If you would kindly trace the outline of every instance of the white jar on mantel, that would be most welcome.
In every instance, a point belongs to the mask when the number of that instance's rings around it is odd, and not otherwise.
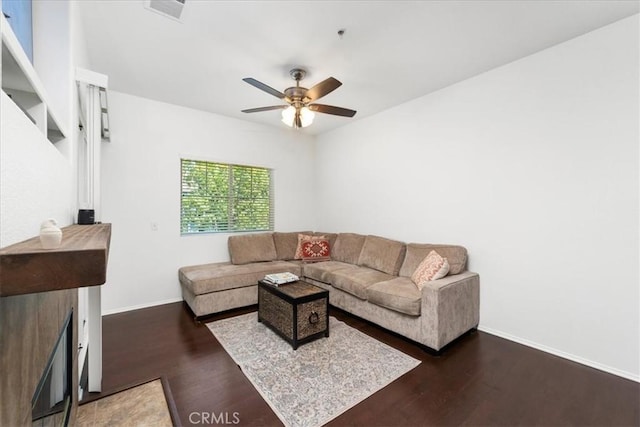
[[[41,224],[40,233],[40,239],[43,249],[54,249],[59,247],[61,243],[62,237],[62,232],[54,219],[48,219]]]

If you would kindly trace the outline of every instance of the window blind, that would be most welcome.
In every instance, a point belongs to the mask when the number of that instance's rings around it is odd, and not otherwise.
[[[181,159],[181,234],[216,232],[256,231],[273,230],[274,219],[273,206],[272,170],[265,168],[193,160]]]

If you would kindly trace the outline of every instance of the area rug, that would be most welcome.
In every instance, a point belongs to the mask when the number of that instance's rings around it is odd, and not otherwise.
[[[321,426],[336,417],[420,364],[420,361],[378,341],[330,316],[330,337],[322,338],[300,346],[295,352],[289,344],[257,320],[257,312],[209,323],[208,327],[280,419],[288,427],[310,427]]]

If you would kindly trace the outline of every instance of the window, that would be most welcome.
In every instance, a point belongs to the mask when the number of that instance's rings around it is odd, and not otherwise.
[[[33,63],[33,41],[32,18],[32,4],[31,0],[12,1],[6,1],[2,2],[2,11],[16,36],[29,60]]]
[[[265,168],[181,159],[181,233],[225,232],[273,230],[273,196],[271,170]]]

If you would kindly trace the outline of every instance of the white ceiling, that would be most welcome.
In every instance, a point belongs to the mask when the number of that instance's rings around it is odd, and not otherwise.
[[[109,75],[110,89],[161,101],[285,128],[279,119],[280,111],[244,114],[241,109],[281,104],[280,100],[243,82],[241,78],[252,77],[281,91],[294,84],[288,73],[291,68],[299,66],[309,71],[302,86],[310,87],[330,76],[337,78],[344,85],[318,102],[358,110],[353,119],[317,113],[313,125],[300,131],[317,135],[505,64],[639,12],[639,2],[606,0],[532,1],[221,1],[187,0],[179,22],[144,8],[144,1],[104,1],[80,1],[91,70]],[[341,39],[337,33],[340,28],[347,30]]]

